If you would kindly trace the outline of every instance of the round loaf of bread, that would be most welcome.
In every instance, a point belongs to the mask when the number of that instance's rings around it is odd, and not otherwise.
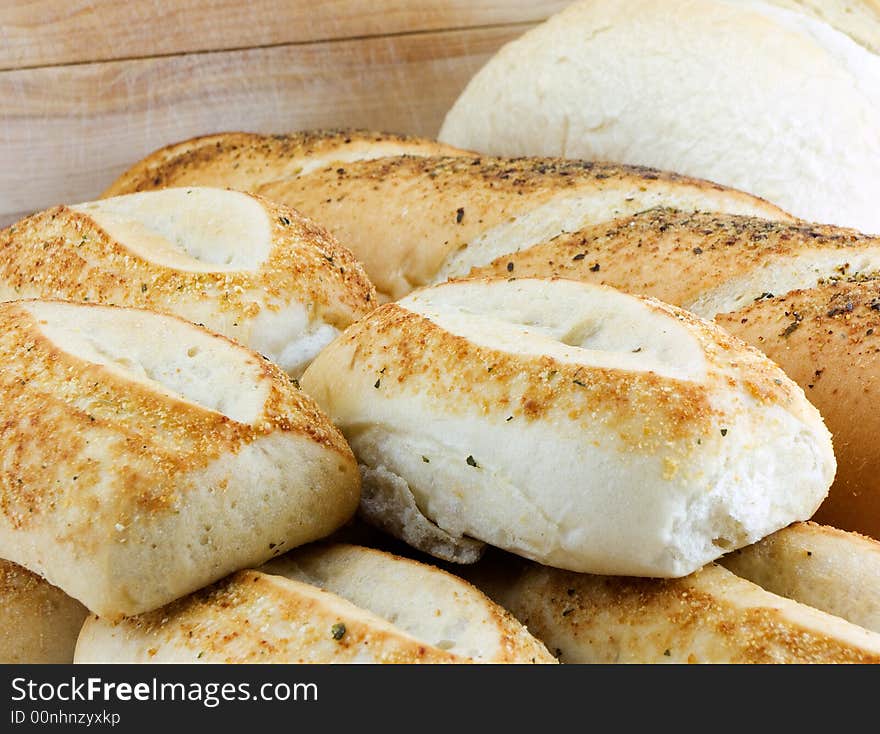
[[[233,132],[201,136],[167,146],[152,153],[126,171],[102,195],[106,197],[161,188],[186,186],[195,184],[248,191],[253,191],[262,183],[295,177],[323,167],[355,161],[390,156],[458,155],[466,152],[429,139],[356,129],[311,130],[279,135]]]
[[[810,518],[826,494],[836,469],[828,431],[800,388],[766,357],[713,325],[676,308],[606,288],[560,280],[461,280],[418,291],[395,304],[386,304],[352,327],[320,354],[304,375],[302,385],[345,433],[362,467],[364,513],[411,543],[440,556],[461,561],[459,539],[477,539],[553,566],[592,573],[679,577],[734,548],[741,547],[797,519]]]
[[[470,82],[448,114],[439,136],[444,142],[493,155],[548,155],[646,165],[698,176],[762,196],[799,217],[880,233],[876,172],[880,169],[880,57],[845,33],[812,14],[755,0],[582,0],[501,49]]]
[[[151,610],[241,568],[257,564],[298,545],[328,535],[352,516],[358,504],[359,481],[355,459],[340,433],[291,379],[263,357],[221,336],[174,317],[134,309],[45,301],[0,303],[0,550],[0,555],[33,570],[96,613],[112,617]]]
[[[655,297],[715,320],[726,330],[763,351],[806,391],[811,402],[819,409],[834,438],[838,470],[832,490],[815,517],[822,522],[880,538],[880,456],[875,447],[880,429],[880,414],[872,408],[880,385],[880,239],[842,228],[801,223],[774,222],[751,217],[703,213],[695,214],[658,209],[562,235],[533,247],[499,257],[471,249],[471,262],[491,262],[455,275],[525,277],[562,277],[620,288],[633,293]]]
[[[325,230],[291,209],[248,194],[212,188],[180,188],[122,196],[73,206],[60,206],[32,216],[0,232],[0,299],[49,298],[147,308],[175,314],[235,339],[270,358],[297,378],[317,352],[345,328],[377,305],[375,292],[358,261]]]
[[[73,662],[74,651],[78,635],[88,612],[84,606],[38,576],[11,562],[0,559],[0,664],[68,664]]]
[[[217,584],[151,613],[114,622],[96,617],[88,618],[76,647],[76,663],[232,662],[243,663],[552,663],[556,660],[510,615],[464,581],[434,567],[364,547],[340,544],[305,548],[258,569],[239,572]]]

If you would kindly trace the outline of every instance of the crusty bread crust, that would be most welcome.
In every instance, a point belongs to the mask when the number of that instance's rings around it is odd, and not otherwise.
[[[1,299],[48,298],[136,307],[172,313],[204,325],[264,353],[297,376],[303,371],[297,360],[307,361],[309,354],[300,355],[295,345],[322,327],[334,335],[376,306],[376,293],[359,262],[324,229],[289,208],[250,195],[199,188],[150,193],[70,207],[61,206],[36,214],[0,231],[0,295]],[[231,261],[249,264],[231,267],[217,261],[217,242],[225,226],[243,230],[242,241],[232,244]],[[206,244],[208,261],[189,255],[185,246],[195,241]],[[174,222],[171,234],[157,231],[169,218]],[[247,261],[250,252],[262,254],[261,262]],[[239,210],[233,210],[231,203],[243,205],[252,222]],[[111,234],[104,222],[115,224],[118,231]]]
[[[731,312],[797,288],[854,277],[870,277],[880,273],[880,238],[862,234],[856,230],[801,222],[774,221],[762,218],[712,212],[688,212],[658,208],[564,234],[521,251],[507,254],[467,273],[468,277],[559,277],[616,287],[635,294],[651,296],[688,309],[708,319]]]
[[[828,526],[808,522],[794,524],[767,537],[755,544],[733,552],[719,560],[727,569],[773,593],[816,608],[874,632],[880,632],[880,544],[876,540]]]
[[[273,364],[225,338],[174,317],[130,309],[56,302],[25,301],[0,304],[0,457],[0,554],[40,574],[97,613],[113,616],[150,610],[243,566],[258,563],[299,544],[322,537],[348,521],[357,506],[359,483],[355,461],[346,442],[314,404]],[[128,349],[115,351],[127,338]],[[197,394],[214,403],[203,405]]]
[[[197,185],[216,186],[251,191],[265,182],[293,176],[315,165],[329,165],[335,161],[345,161],[389,155],[453,155],[463,152],[451,146],[416,137],[356,129],[314,130],[275,135],[240,132],[229,132],[197,137],[167,146],[152,153],[126,171],[103,193],[104,197],[174,186]]]
[[[561,233],[567,226],[552,209],[557,202],[563,207],[576,198],[585,210],[580,219],[603,221],[659,204],[696,209],[740,212],[784,220],[789,216],[763,200],[707,182],[646,168],[600,163],[551,159],[521,159],[405,156],[352,163],[344,166],[317,170],[307,175],[266,184],[258,190],[264,196],[294,207],[321,222],[362,260],[370,277],[384,297],[394,299],[433,281],[449,257],[498,227],[547,205],[549,211],[541,212],[548,238]],[[527,245],[506,236],[511,251]]]
[[[496,566],[473,571],[472,580],[528,627],[564,663],[880,663],[880,635],[825,613],[769,592],[715,564],[682,579],[666,580],[597,576],[571,573],[530,564],[517,571],[506,558]]]
[[[724,328],[760,349],[781,366],[791,378],[804,387],[811,402],[818,407],[833,436],[839,471],[828,496],[814,518],[819,522],[880,538],[880,456],[877,451],[877,438],[880,433],[880,414],[875,408],[880,390],[880,279],[862,282],[837,281],[764,299],[734,313],[719,315],[715,320]]]
[[[88,618],[77,645],[76,662],[375,663],[452,663],[497,662],[552,663],[556,660],[509,615],[466,582],[430,566],[369,549],[350,546],[308,548],[300,561],[298,553],[257,570],[241,571],[215,585],[148,614],[113,622],[95,617]],[[469,638],[462,628],[471,626],[470,644],[457,645],[456,637]]]

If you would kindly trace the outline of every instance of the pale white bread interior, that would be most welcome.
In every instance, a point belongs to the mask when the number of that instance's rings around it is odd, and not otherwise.
[[[442,141],[494,155],[549,155],[647,165],[704,178],[759,195],[804,219],[855,227],[865,232],[880,233],[876,171],[880,168],[880,58],[844,33],[810,15],[761,2],[738,0],[588,0],[576,3],[500,50],[474,77],[448,113],[439,136]]]
[[[672,206],[685,210],[722,211],[790,221],[790,215],[757,197],[704,181],[652,169],[604,163],[543,158],[521,159],[434,156],[420,157],[400,156],[317,170],[310,174],[264,184],[258,191],[267,198],[287,204],[321,221],[359,258],[385,301],[399,299],[415,288],[460,274],[501,254],[516,251],[582,227],[658,206]]]
[[[880,54],[880,2],[876,0],[768,0],[774,5],[791,10],[806,13],[848,35],[854,40],[875,54]],[[753,0],[744,0],[748,3]]]
[[[3,454],[8,457],[0,471],[0,555],[35,571],[98,614],[113,617],[151,610],[239,569],[262,562],[293,547],[327,535],[350,519],[358,503],[359,485],[356,463],[341,434],[283,372],[259,355],[223,337],[175,317],[135,309],[45,301],[0,303],[0,398]]]
[[[91,616],[86,623],[77,645],[76,662],[397,662],[464,662],[553,663],[555,658],[514,619],[471,585],[437,568],[375,550],[349,545],[316,546],[278,559],[257,570],[241,572],[215,586],[149,614],[113,622]]]
[[[820,522],[880,538],[880,456],[875,449],[880,417],[874,407],[880,386],[877,340],[880,336],[880,239],[845,228],[801,222],[776,222],[759,218],[713,213],[690,213],[657,209],[579,230],[496,260],[470,272],[469,276],[560,277],[621,288],[634,294],[651,296],[715,320],[723,329],[761,350],[806,391],[832,433],[838,468],[833,487],[814,518]]]
[[[867,537],[810,522],[794,524],[771,535],[755,544],[732,553],[719,560],[727,569],[771,592],[819,609],[875,632],[880,632],[880,543]]]
[[[471,247],[470,261],[487,264],[453,273],[458,276],[559,277],[612,286],[641,295],[648,295],[682,307],[705,318],[736,312],[762,300],[840,280],[876,277],[880,270],[880,237],[867,236],[851,229],[800,222],[773,221],[764,218],[712,212],[690,212],[656,207],[637,214],[573,231],[496,258],[493,251],[484,255]]]
[[[770,592],[713,563],[685,578],[669,580],[615,577],[571,573],[534,564],[518,565],[506,558],[468,573],[471,580],[525,624],[564,663],[880,663],[880,635],[827,613]]]
[[[9,561],[0,560],[0,664],[70,664],[73,660],[77,637],[88,612],[81,604],[35,574]]]
[[[675,308],[606,288],[560,280],[463,280],[417,291],[398,303],[383,305],[329,346],[305,373],[302,383],[348,439],[364,471],[364,502],[376,494],[388,498],[407,489],[421,514],[404,539],[428,552],[437,552],[425,528],[432,523],[453,538],[474,538],[552,566],[593,573],[681,577],[732,549],[746,545],[798,519],[809,519],[826,494],[836,470],[829,433],[801,390],[764,356],[712,325]],[[410,510],[385,504],[398,515]]]
[[[237,132],[228,132],[198,137],[170,145],[155,151],[123,173],[104,193],[104,197],[160,188],[195,184],[252,191],[265,182],[304,174],[316,169],[336,164],[389,156],[458,155],[465,152],[429,139],[371,131],[351,129],[347,130],[310,130],[278,135]]]
[[[350,324],[376,306],[375,292],[359,263],[324,230],[294,211],[248,194],[215,188],[189,187],[125,195],[68,207],[58,207],[27,218],[0,233],[0,299],[53,298],[147,308],[172,313],[215,330],[269,357],[296,378],[318,351]]]

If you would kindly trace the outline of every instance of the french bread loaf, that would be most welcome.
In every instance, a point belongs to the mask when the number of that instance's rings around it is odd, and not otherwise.
[[[279,135],[233,132],[201,136],[167,146],[152,153],[126,171],[103,193],[104,197],[162,188],[184,186],[196,184],[247,191],[253,191],[263,183],[296,176],[330,165],[386,156],[458,155],[464,152],[450,146],[423,138],[362,130],[361,129],[304,131]]]
[[[147,308],[176,314],[230,337],[269,357],[297,378],[314,355],[344,328],[376,306],[376,294],[360,264],[324,230],[292,210],[248,194],[212,188],[190,187],[128,195],[72,206],[61,206],[36,214],[0,232],[0,299],[53,298]]]
[[[20,301],[0,304],[0,512],[0,555],[39,574],[93,611],[110,618],[151,610],[243,567],[258,564],[293,547],[327,535],[346,522],[358,506],[359,482],[355,460],[340,433],[284,373],[265,359],[223,337],[175,317],[135,309],[46,301]]]
[[[707,182],[653,170],[608,164],[547,159],[522,160],[439,156],[424,157],[396,156],[315,169],[302,175],[262,182],[253,189],[269,199],[292,206],[322,223],[361,261],[384,301],[400,298],[412,290],[459,271],[471,252],[502,254],[546,241],[559,234],[661,205],[686,210],[722,211],[790,221],[788,214],[760,199]],[[177,184],[213,183],[228,169],[229,161],[221,154],[173,181]],[[166,178],[158,177],[156,187],[164,185]]]
[[[475,561],[474,538],[553,566],[596,573],[653,576],[684,576],[729,550],[746,545],[798,519],[809,519],[827,492],[835,469],[829,433],[801,390],[764,356],[711,324],[671,306],[570,280],[464,280],[417,291],[398,303],[385,305],[354,325],[320,354],[303,376],[302,385],[346,435],[360,463],[364,485],[361,513],[413,545],[448,560]]]
[[[471,276],[560,277],[613,286],[682,306],[716,322],[734,335],[761,349],[804,389],[833,434],[839,470],[833,488],[816,516],[821,522],[880,538],[880,456],[875,449],[880,420],[872,405],[880,386],[880,321],[880,240],[848,229],[802,223],[784,223],[734,215],[694,214],[658,209],[563,235],[547,242],[496,259],[467,273]],[[471,252],[473,262],[481,259],[478,252]]]
[[[820,5],[808,2],[779,4],[740,0],[582,0],[505,46],[475,75],[447,115],[438,138],[445,142],[491,155],[545,155],[646,165],[704,178],[760,195],[801,218],[841,225],[880,235],[876,172],[880,167],[880,56],[834,27],[791,5]],[[859,22],[860,38],[878,46],[876,3],[863,13],[874,18],[870,26]],[[841,17],[840,2],[831,2],[826,16]],[[854,20],[836,25],[844,31],[856,24]]]
[[[432,566],[358,546],[332,545],[307,548],[253,570],[241,571],[219,583],[154,612],[113,622],[93,616],[85,623],[76,648],[76,661],[92,663],[120,662],[407,663],[554,663],[554,658],[517,621],[468,583]]]
[[[88,612],[84,606],[38,576],[16,564],[0,559],[0,664],[68,664],[72,662],[77,638]]]

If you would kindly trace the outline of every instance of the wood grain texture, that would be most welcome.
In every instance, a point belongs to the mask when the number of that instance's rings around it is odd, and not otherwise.
[[[57,203],[82,201],[93,198],[130,164],[162,145],[196,135],[228,130],[279,132],[316,127],[362,127],[435,136],[445,113],[471,76],[499,47],[531,26],[516,24],[497,27],[209,53],[0,72],[0,146],[4,165],[0,169],[0,226]]]
[[[300,0],[100,0],[18,0],[0,3],[0,69],[126,59],[211,50],[225,50],[423,31],[434,31],[542,20],[568,4],[566,0],[331,0],[312,2]]]

